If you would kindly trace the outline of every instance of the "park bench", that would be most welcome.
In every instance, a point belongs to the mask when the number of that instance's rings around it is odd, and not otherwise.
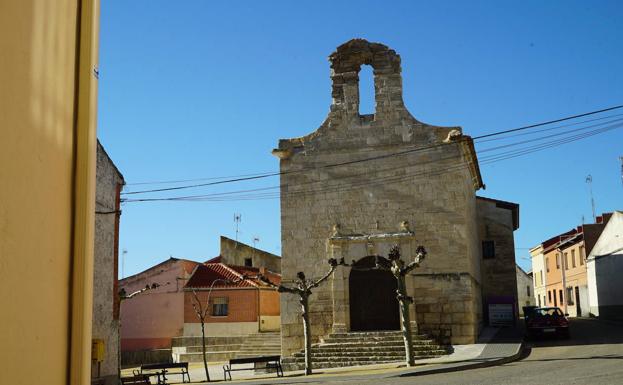
[[[122,385],[135,385],[150,384],[150,380],[149,379],[150,375],[146,374],[136,374],[136,372],[133,376],[129,377],[122,377],[120,378],[121,382]]]
[[[229,380],[232,380],[231,373],[233,371],[265,369],[267,370],[272,369],[276,369],[278,378],[283,376],[283,371],[279,355],[275,355],[273,356],[264,356],[230,359],[228,364],[223,366],[224,374],[224,380],[227,381],[227,377],[229,374]],[[251,363],[255,365],[252,367],[234,368],[233,365],[238,365],[251,364]]]
[[[178,363],[166,363],[144,364],[140,366],[140,371],[135,370],[134,372],[135,376],[138,375],[157,376],[157,384],[166,384],[167,379],[165,375],[176,374],[181,374],[183,382],[190,382],[190,378],[188,370],[188,362],[182,362]],[[179,369],[179,371],[175,371],[174,369]],[[174,371],[171,371],[172,368]]]

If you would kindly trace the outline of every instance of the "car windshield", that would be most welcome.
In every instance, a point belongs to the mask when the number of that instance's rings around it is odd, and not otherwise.
[[[548,316],[552,317],[559,316],[563,316],[563,314],[561,310],[557,308],[538,308],[533,310],[533,315],[539,317],[544,317]]]

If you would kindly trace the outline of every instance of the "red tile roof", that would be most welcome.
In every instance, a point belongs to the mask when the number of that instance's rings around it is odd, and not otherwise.
[[[185,286],[185,288],[202,288],[217,287],[221,288],[230,287],[266,287],[267,285],[254,276],[258,276],[260,269],[252,267],[231,266],[220,263],[207,263],[198,265]],[[281,280],[281,275],[266,270],[265,275],[272,283],[279,284]],[[240,280],[244,274],[249,279]],[[236,283],[224,282],[221,281],[237,281]]]
[[[219,256],[212,258],[205,262],[206,264],[209,263],[221,263],[222,259],[222,256],[219,255]]]

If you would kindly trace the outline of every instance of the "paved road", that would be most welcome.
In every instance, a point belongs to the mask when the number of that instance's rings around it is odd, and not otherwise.
[[[573,319],[571,323],[572,337],[568,340],[553,339],[541,341],[527,342],[528,354],[521,360],[501,366],[442,374],[434,374],[414,377],[398,378],[342,379],[322,384],[377,384],[390,385],[397,384],[438,385],[442,384],[455,385],[491,385],[495,384],[558,385],[610,385],[623,384],[623,323],[611,323],[589,319]]]

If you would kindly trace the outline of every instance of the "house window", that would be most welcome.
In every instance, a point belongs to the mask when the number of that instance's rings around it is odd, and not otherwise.
[[[527,286],[527,296],[531,296],[531,293],[530,286]]]
[[[575,249],[573,250],[571,250],[571,255],[572,267],[575,268],[576,266]]]
[[[561,290],[563,289],[559,290],[559,299],[562,306],[563,303],[563,290]]]
[[[585,257],[584,246],[580,246],[579,251],[579,255],[580,265],[583,265],[584,263]]]
[[[566,251],[564,254],[564,258],[565,270],[568,270],[569,268],[568,254]]]
[[[226,297],[216,297],[218,298],[214,298],[210,301],[212,305],[211,307],[212,309],[212,316],[227,316],[228,314],[228,298]]]
[[[573,296],[573,288],[571,287],[567,287],[566,290],[567,301],[567,305],[574,305]]]
[[[495,257],[495,246],[494,241],[482,241],[482,251],[483,259],[491,259]]]
[[[561,258],[561,254],[559,253],[557,253],[556,256],[556,268],[559,269],[560,269]]]
[[[539,307],[541,307],[541,297],[539,296],[537,296],[538,304]]]
[[[549,258],[546,258],[545,262],[546,264],[546,271],[548,272],[550,271],[549,266]]]
[[[551,291],[548,291],[548,303],[551,303],[552,301]]]
[[[244,266],[248,267],[252,267],[252,258],[245,258],[244,261]]]
[[[554,306],[557,307],[557,299],[556,292],[557,291],[553,290],[553,296],[554,302]]]
[[[543,271],[539,271],[540,279],[540,285],[544,285],[543,275]]]

